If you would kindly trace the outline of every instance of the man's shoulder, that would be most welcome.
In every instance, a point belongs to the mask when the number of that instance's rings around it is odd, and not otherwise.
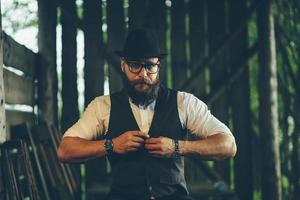
[[[100,95],[102,96],[98,96],[93,99],[90,104],[99,105],[97,106],[101,105],[99,106],[105,105],[109,106],[110,104],[110,95]]]

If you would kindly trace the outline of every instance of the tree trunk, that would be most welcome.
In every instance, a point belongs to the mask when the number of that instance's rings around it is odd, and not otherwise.
[[[207,2],[208,10],[208,23],[209,45],[209,54],[214,54],[216,50],[221,44],[226,34],[226,20],[225,1],[212,0]],[[210,66],[210,79],[211,93],[214,87],[218,85],[218,82],[222,81],[224,76],[226,76],[227,72],[227,66],[228,64],[227,57],[224,50]],[[225,92],[224,94],[219,97],[219,99],[212,103],[211,107],[214,115],[219,119],[226,124],[228,124],[229,113],[228,112],[228,99]],[[215,161],[215,167],[220,174],[227,183],[230,183],[230,164],[228,159],[223,161]]]
[[[56,36],[57,14],[57,8],[54,2],[49,3],[48,1],[44,0],[38,0],[38,38],[39,58],[39,62],[37,71],[38,77],[38,114],[39,120],[48,122],[53,124],[58,125],[58,118],[57,114],[58,110],[57,101],[57,92],[58,90],[56,64]]]
[[[72,19],[77,17],[76,12],[76,7],[75,0],[71,1],[61,1],[61,13],[62,35],[62,106],[61,127],[61,131],[64,132],[77,121],[79,117],[78,102],[77,79],[77,45],[76,41],[77,29],[70,20],[67,15],[72,15]]]
[[[185,18],[186,10],[185,1],[183,0],[177,0],[172,2],[171,11],[171,60],[172,78],[173,88],[176,89],[181,89],[177,87],[179,87],[181,82],[184,82],[187,78],[187,69],[186,46],[186,41],[185,22]]]
[[[107,19],[108,31],[107,29],[108,35],[108,46],[111,52],[112,52],[116,50],[120,50],[123,48],[125,37],[125,23],[124,14],[123,1],[118,0],[120,1],[107,1]],[[122,87],[122,78],[120,74],[122,70],[116,71],[114,67],[110,65],[109,66],[109,85],[110,93],[112,93],[121,89]],[[119,65],[118,68],[119,70]]]
[[[276,64],[275,35],[274,37],[274,23],[272,13],[272,5],[271,0],[262,1],[258,11],[258,32],[260,49],[259,54],[259,62],[260,66],[259,75],[259,125],[261,136],[262,146],[262,196],[264,200],[281,200],[281,181],[279,145],[278,109],[277,98],[277,87]]]
[[[233,84],[231,91],[231,98],[233,130],[238,148],[237,154],[234,161],[235,190],[239,199],[248,200],[252,200],[253,186],[252,156],[251,143],[252,140],[250,104],[250,97],[249,72],[247,68],[237,79]],[[229,23],[230,31],[233,32],[240,27],[245,18],[247,13],[247,0],[234,0],[229,2]],[[248,38],[247,29],[246,26],[237,37],[232,42],[230,46],[230,59],[231,73],[237,70],[234,65],[238,59],[244,56],[248,46]],[[248,177],[246,181],[244,177]]]

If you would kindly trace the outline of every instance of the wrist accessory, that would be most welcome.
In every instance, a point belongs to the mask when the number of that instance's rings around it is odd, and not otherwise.
[[[179,143],[179,141],[178,140],[174,140],[174,157],[176,158],[180,158]]]
[[[107,155],[110,155],[113,151],[113,143],[111,139],[105,139],[104,142],[104,147]]]

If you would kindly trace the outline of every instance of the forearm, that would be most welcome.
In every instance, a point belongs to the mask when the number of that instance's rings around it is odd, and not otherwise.
[[[103,140],[97,141],[91,141],[87,140],[77,137],[64,137],[61,142],[57,151],[57,154],[60,161],[65,162],[82,162],[87,160],[90,159],[104,156],[106,154],[104,146],[104,142]]]
[[[179,141],[179,146],[180,154],[185,155],[200,156],[201,158],[208,159],[224,159],[228,157],[232,157],[235,155],[236,151],[236,145],[234,139],[230,136],[223,134],[220,133],[209,136],[207,138],[195,141]]]

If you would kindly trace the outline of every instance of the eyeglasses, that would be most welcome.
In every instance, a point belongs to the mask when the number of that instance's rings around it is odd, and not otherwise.
[[[147,73],[152,74],[154,74],[158,72],[160,66],[160,62],[159,59],[156,63],[148,62],[150,61],[145,62],[131,61],[124,60],[126,64],[127,64],[130,71],[130,72],[138,74],[142,69],[143,68],[145,69]]]

